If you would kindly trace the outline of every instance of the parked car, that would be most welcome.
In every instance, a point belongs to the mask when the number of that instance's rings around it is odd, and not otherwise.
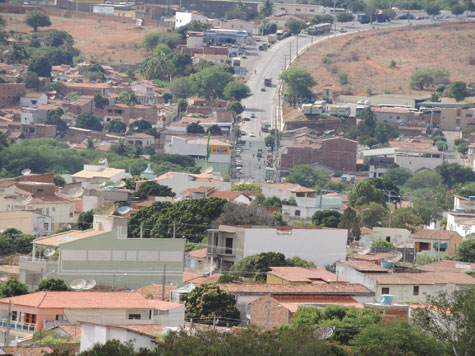
[[[252,118],[256,118],[256,116],[253,112],[250,116]]]

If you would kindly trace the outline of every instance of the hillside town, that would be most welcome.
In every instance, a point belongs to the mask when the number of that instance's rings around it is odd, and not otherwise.
[[[0,355],[22,356],[169,355],[200,355],[475,356],[475,167],[475,3],[470,0],[410,1],[311,0],[305,1],[160,0],[137,2],[48,0],[31,2],[0,1]]]

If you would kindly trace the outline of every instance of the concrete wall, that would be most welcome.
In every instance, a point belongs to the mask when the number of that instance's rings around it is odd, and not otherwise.
[[[186,173],[177,173],[175,172],[172,178],[158,179],[154,180],[159,184],[169,186],[175,194],[181,194],[186,190],[190,188],[197,188],[201,186],[214,187],[219,190],[231,191],[231,182],[213,182],[199,181],[193,180],[193,178]]]
[[[375,292],[377,284],[376,281],[369,276],[364,274],[345,264],[337,262],[336,265],[336,272],[338,276],[346,280],[350,283],[361,284],[370,290]]]
[[[371,233],[362,237],[362,241],[363,241],[369,244],[375,241],[383,240],[386,241],[388,236],[390,238],[389,242],[393,243],[397,247],[412,247],[413,243],[411,235],[411,232],[405,229],[390,228],[374,227]]]
[[[52,219],[51,217],[38,214],[32,211],[0,211],[0,229],[3,230],[10,228],[15,228],[21,231],[26,234],[30,234],[38,237],[41,236],[45,236],[51,234],[52,228]]]
[[[375,292],[375,298],[378,302],[382,293],[382,288],[389,288],[389,294],[394,296],[393,303],[421,303],[426,301],[427,295],[432,295],[434,292],[434,285],[381,285],[377,284]],[[413,296],[414,287],[419,286],[419,296]]]
[[[185,309],[185,305],[181,305],[180,307],[174,308],[167,311],[161,311],[158,316],[154,316],[154,322],[155,322],[164,326],[171,327],[179,327],[184,326]]]
[[[405,154],[403,153],[397,153],[395,159],[395,163],[401,167],[401,168],[405,168],[409,170],[414,173],[422,169],[430,169],[432,170],[443,163],[443,154],[444,153],[440,152],[440,157],[428,157],[416,156],[416,153]],[[435,151],[434,154],[438,154]]]
[[[322,267],[327,264],[332,264],[337,261],[346,258],[347,230],[341,229],[297,229],[279,231],[279,230],[268,228],[255,228],[251,229],[245,229],[244,250],[244,257],[254,254],[264,252],[281,252],[287,257],[292,257],[297,256],[307,260],[312,261],[318,266]]]

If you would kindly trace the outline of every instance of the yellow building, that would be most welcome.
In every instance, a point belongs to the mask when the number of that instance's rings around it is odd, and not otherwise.
[[[130,10],[114,9],[114,16],[126,17],[135,18],[136,18],[136,10]]]

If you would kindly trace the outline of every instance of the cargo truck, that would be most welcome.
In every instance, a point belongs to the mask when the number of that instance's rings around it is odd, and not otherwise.
[[[272,78],[265,78],[264,81],[264,85],[268,87],[270,87],[272,84]]]

